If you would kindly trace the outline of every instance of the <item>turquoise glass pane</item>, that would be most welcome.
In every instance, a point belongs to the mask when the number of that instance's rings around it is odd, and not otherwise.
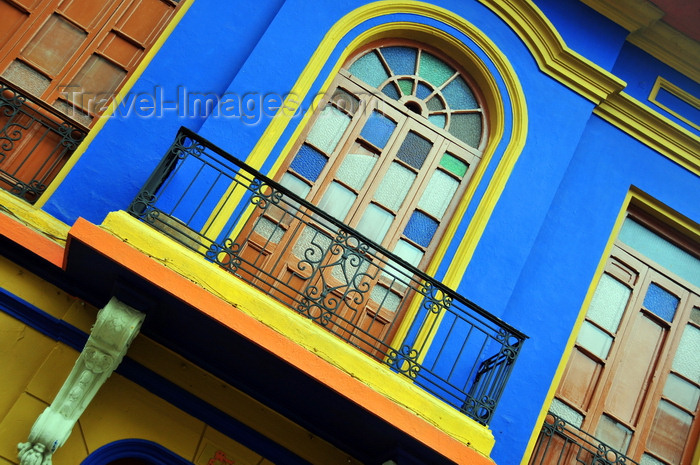
[[[436,115],[431,115],[427,118],[431,123],[440,128],[444,128],[446,124],[446,116],[443,114],[438,114]]]
[[[373,87],[379,87],[389,76],[376,54],[372,51],[364,55],[352,64],[349,69],[350,73]]]
[[[397,90],[395,85],[391,82],[389,84],[385,85],[382,91],[384,94],[393,99],[398,100],[400,97],[398,90]]]
[[[349,124],[351,120],[351,117],[332,106],[327,106],[318,117],[314,125],[307,138],[307,141],[327,154],[332,153]]]
[[[460,160],[447,153],[443,155],[439,165],[446,169],[451,173],[459,177],[463,177],[466,172],[468,168],[468,165]]]
[[[654,283],[651,283],[647,291],[644,301],[644,306],[649,310],[667,321],[672,321],[676,311],[680,299]]]
[[[343,221],[355,201],[356,195],[351,191],[337,182],[332,182],[318,205],[319,209],[327,213],[338,220]]]
[[[419,99],[425,99],[432,93],[433,89],[425,84],[420,82],[417,84],[416,95]]]
[[[481,114],[477,113],[471,114],[452,114],[448,131],[453,135],[464,142],[473,147],[478,147],[481,137],[482,127]]]
[[[383,178],[374,195],[374,199],[385,207],[395,211],[401,206],[417,175],[412,171],[398,163],[393,162],[390,166]]]
[[[423,213],[419,211],[414,211],[404,231],[405,236],[414,242],[424,247],[427,247],[432,239],[438,227],[438,222]]]
[[[443,110],[445,107],[442,101],[436,96],[431,98],[431,99],[427,101],[427,106],[430,111],[436,111]]]
[[[397,157],[411,166],[417,169],[421,168],[432,147],[432,143],[413,132],[409,132],[405,138],[397,154]]]
[[[417,206],[436,218],[441,219],[455,194],[459,184],[457,180],[440,170],[436,170],[433,174]]]
[[[620,240],[666,268],[687,280],[696,286],[700,286],[700,260],[644,227],[638,223],[630,219],[626,219],[621,230],[619,237]]]
[[[357,227],[357,230],[366,237],[378,243],[381,243],[389,229],[395,217],[390,213],[374,204],[370,204],[365,211]]]
[[[460,76],[447,85],[442,91],[442,93],[447,102],[447,103],[452,110],[467,109],[474,109],[478,108],[477,102],[471,90]]]
[[[381,52],[384,58],[394,75],[410,75],[415,74],[416,54],[416,50],[408,47],[400,47],[390,47],[382,48]]]
[[[322,153],[306,144],[303,144],[292,162],[290,166],[293,170],[310,181],[316,181],[321,172],[325,166],[327,159]]]
[[[361,132],[361,136],[366,140],[379,148],[383,148],[388,141],[397,124],[377,111],[374,111],[365,124]]]
[[[421,55],[418,75],[436,87],[438,87],[445,83],[455,72],[452,68],[439,59],[428,53],[422,51]]]
[[[403,94],[404,95],[412,95],[413,91],[413,87],[414,81],[411,79],[402,79],[398,81],[399,87],[400,87]]]

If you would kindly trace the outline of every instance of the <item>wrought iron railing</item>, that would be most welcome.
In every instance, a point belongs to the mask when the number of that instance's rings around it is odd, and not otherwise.
[[[529,465],[638,465],[638,463],[553,413],[548,412],[530,460]]]
[[[86,135],[88,130],[43,102],[0,78],[0,187],[32,203],[36,201]]]
[[[290,307],[410,379],[416,384],[480,422],[487,425],[492,416],[526,336],[404,261],[186,128],[181,128],[174,143],[130,206],[130,213]]]

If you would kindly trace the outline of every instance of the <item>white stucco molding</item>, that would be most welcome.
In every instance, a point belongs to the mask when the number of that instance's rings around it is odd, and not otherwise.
[[[78,419],[98,391],[122,360],[129,346],[139,331],[145,315],[112,297],[108,304],[98,312],[96,322],[87,341],[72,370],[52,403],[38,418],[32,428],[27,442],[18,444],[18,457],[21,465],[51,465],[53,453],[65,443]]]

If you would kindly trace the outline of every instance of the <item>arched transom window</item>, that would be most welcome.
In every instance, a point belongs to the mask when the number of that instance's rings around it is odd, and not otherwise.
[[[340,71],[293,151],[293,155],[283,166],[279,180],[283,185],[415,266],[425,266],[480,159],[487,132],[481,98],[468,76],[446,57],[442,57],[437,51],[413,43],[386,43],[362,51],[350,59]]]

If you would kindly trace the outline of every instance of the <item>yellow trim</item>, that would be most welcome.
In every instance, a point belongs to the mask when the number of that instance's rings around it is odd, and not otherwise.
[[[33,205],[28,203],[22,199],[4,190],[0,189],[0,213],[4,213],[32,229],[51,239],[64,247],[68,233],[69,226]]]
[[[672,95],[699,110],[700,110],[700,99],[687,92],[659,76],[658,76],[650,93],[648,100],[696,129],[700,130],[700,124],[692,121],[688,119],[656,100],[660,89],[664,89]]]
[[[234,305],[238,309],[276,331],[295,344],[312,352],[322,359],[350,375],[373,390],[416,415],[451,437],[484,455],[489,454],[495,442],[492,434],[488,428],[470,419],[463,414],[412,384],[410,380],[392,371],[388,366],[378,363],[341,339],[258,290],[218,267],[202,259],[200,255],[185,248],[124,212],[120,211],[109,214],[102,225],[103,229],[169,269],[197,284],[215,296]]]
[[[88,134],[35,204],[39,208],[43,207],[66,177],[107,122],[112,117],[118,106],[133,87],[187,11],[191,7],[195,0],[183,0],[181,5],[173,18],[166,27],[113,100],[107,109],[99,118]]]
[[[673,224],[677,230],[686,235],[693,236],[700,241],[700,227],[695,223],[662,204],[633,186],[626,196],[620,209],[610,235],[579,313],[568,340],[537,420],[520,465],[527,465],[534,450],[535,444],[549,407],[558,387],[569,359],[573,352],[575,342],[598,283],[602,275],[611,252],[631,205],[638,207],[669,224]],[[695,453],[696,458],[700,458],[700,448]]]

